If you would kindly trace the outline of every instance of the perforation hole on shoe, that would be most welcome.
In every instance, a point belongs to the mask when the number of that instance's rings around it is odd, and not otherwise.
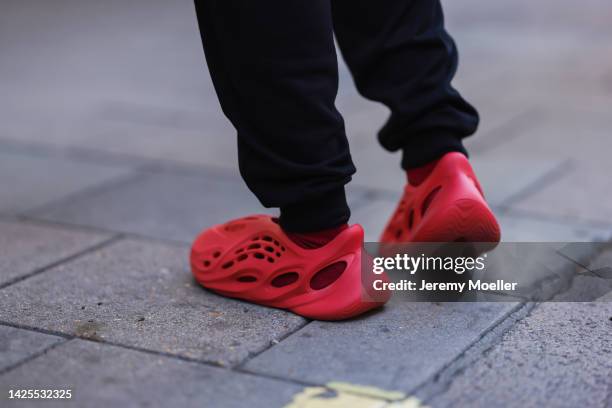
[[[253,244],[252,244],[248,246],[248,249],[257,249],[261,248],[261,245],[257,243]]]
[[[242,276],[238,278],[237,277],[237,281],[245,283],[257,282],[257,278],[254,276],[248,275],[244,276]]]
[[[320,290],[325,288],[329,286],[339,279],[342,274],[346,268],[347,264],[343,260],[335,263],[331,264],[320,270],[311,278],[310,283],[310,287],[315,290]]]
[[[268,252],[272,253],[274,252],[274,248],[270,246],[266,246],[264,249]]]
[[[262,238],[264,241],[271,242],[273,241],[273,238],[269,236],[263,236]]]
[[[269,257],[267,258],[268,262],[273,263],[274,263],[274,259],[271,257]]]
[[[265,255],[263,253],[257,252],[253,254],[256,259],[264,259],[265,257]]]
[[[225,263],[222,266],[223,269],[227,269],[233,266],[234,264],[234,262],[233,261],[229,261]]]
[[[240,255],[237,259],[237,261],[241,262],[242,261],[246,260],[248,258],[248,254],[244,254]]]
[[[218,258],[221,254],[221,252],[220,251],[216,251],[213,253],[213,257],[216,258]]]
[[[242,253],[244,250],[244,248],[240,248],[236,250],[235,253],[238,254]]]
[[[286,272],[276,277],[271,281],[271,285],[278,288],[290,285],[291,284],[296,282],[299,278],[299,274],[296,272]]]
[[[203,266],[205,267],[209,267],[211,263],[209,262],[211,261],[206,260],[203,262]]]
[[[421,207],[421,217],[423,217],[433,201],[436,196],[439,192],[442,186],[438,186],[432,190],[426,197],[423,201]]]

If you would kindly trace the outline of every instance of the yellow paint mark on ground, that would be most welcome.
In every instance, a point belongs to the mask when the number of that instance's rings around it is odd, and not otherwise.
[[[331,382],[325,385],[330,388],[338,391],[351,393],[379,399],[391,400],[392,401],[404,399],[406,397],[405,393],[397,391],[389,391],[378,388],[377,387],[357,385],[343,382]]]
[[[284,408],[428,408],[421,404],[420,400],[414,397],[407,397],[404,393],[396,391],[389,391],[370,386],[362,386],[348,383],[336,382],[330,382],[324,387],[308,387],[304,389],[299,393],[295,395],[292,401]]]
[[[340,391],[330,394],[329,390],[323,387],[308,387],[301,392],[295,395],[292,402],[285,406],[285,408],[373,408],[384,408],[388,401],[375,399]]]

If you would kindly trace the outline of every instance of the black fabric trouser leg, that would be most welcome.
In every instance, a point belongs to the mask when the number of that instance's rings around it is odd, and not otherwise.
[[[350,155],[343,121],[334,104],[338,84],[337,61],[333,40],[334,31],[360,91],[364,96],[387,104],[393,113],[378,137],[388,150],[404,149],[404,168],[419,166],[449,151],[464,151],[460,139],[474,132],[478,121],[477,113],[449,86],[458,62],[453,42],[445,31],[439,3],[435,0],[381,0],[377,2],[362,0],[195,0],[197,13],[208,66],[223,110],[237,130],[240,172],[248,185],[265,207],[279,207],[281,211],[280,223],[285,230],[303,232],[325,229],[347,222],[350,215],[343,188],[355,170]]]
[[[442,9],[439,0],[331,0],[335,32],[339,46],[361,94],[369,99],[381,102],[391,109],[391,116],[379,133],[379,142],[389,151],[403,150],[402,167],[406,169],[422,166],[450,151],[458,151],[468,155],[460,139],[475,133],[479,120],[476,110],[462,98],[450,84],[455,74],[458,62],[457,50],[454,42],[445,30]]]
[[[331,8],[329,0],[195,0],[196,8],[208,66],[223,110],[237,130],[240,172],[248,186],[266,207],[279,207],[281,211],[280,222],[284,230],[300,232],[314,231],[333,227],[348,222],[350,214],[343,189],[355,171],[350,155],[342,118],[335,106],[338,83],[337,60],[333,39]]]

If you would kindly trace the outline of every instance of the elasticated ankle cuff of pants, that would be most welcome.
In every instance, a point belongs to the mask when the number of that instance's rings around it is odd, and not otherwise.
[[[461,138],[456,135],[448,133],[437,133],[439,134],[424,135],[410,139],[402,148],[403,153],[401,167],[406,170],[423,166],[441,157],[445,154],[451,152],[459,152],[463,154],[467,157],[468,155],[467,151],[463,145]]]
[[[350,217],[350,210],[347,203],[344,187],[330,191],[314,198],[290,206],[282,207],[279,221],[283,230],[287,232],[294,232],[305,233],[318,231],[336,227],[343,224],[347,223]]]

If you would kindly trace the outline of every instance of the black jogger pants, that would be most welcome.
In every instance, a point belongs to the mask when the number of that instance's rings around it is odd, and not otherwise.
[[[449,151],[465,152],[461,139],[473,133],[478,125],[478,113],[450,85],[457,66],[457,49],[444,27],[442,9],[438,0],[195,0],[197,14],[207,62],[222,109],[237,130],[239,166],[242,177],[264,206],[281,208],[280,223],[286,231],[305,232],[326,229],[347,222],[350,214],[343,188],[355,171],[350,154],[343,120],[335,106],[338,83],[337,59],[333,34],[354,78],[358,90],[366,98],[383,103],[391,109],[391,116],[378,135],[381,145],[390,151],[403,150],[403,168],[419,167]]]

